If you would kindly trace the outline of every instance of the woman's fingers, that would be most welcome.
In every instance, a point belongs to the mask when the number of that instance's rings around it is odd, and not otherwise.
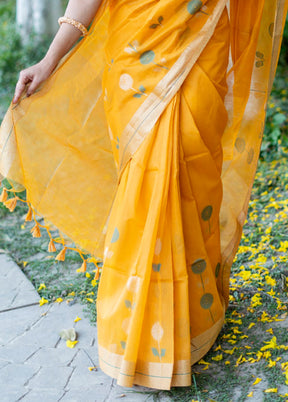
[[[12,102],[15,103],[17,103],[25,89],[27,83],[28,83],[32,80],[25,73],[21,72],[19,76],[19,79],[16,85],[14,97]]]
[[[34,77],[32,81],[29,85],[27,92],[27,96],[28,96],[32,95],[40,84],[39,80],[38,80]]]

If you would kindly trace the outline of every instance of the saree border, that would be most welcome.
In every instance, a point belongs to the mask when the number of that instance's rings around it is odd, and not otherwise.
[[[191,339],[191,358],[188,360],[177,360],[174,362],[167,363],[145,362],[137,359],[137,367],[135,362],[129,362],[124,360],[123,355],[114,353],[99,345],[99,364],[102,371],[106,374],[117,380],[117,384],[126,387],[131,387],[135,384],[141,385],[147,387],[168,390],[172,387],[187,386],[191,386],[191,375],[192,373],[191,366],[199,361],[213,345],[223,325],[225,315],[223,312],[223,316],[210,328],[203,333]]]

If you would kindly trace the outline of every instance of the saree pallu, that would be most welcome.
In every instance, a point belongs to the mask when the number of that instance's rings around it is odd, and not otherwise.
[[[78,44],[61,62],[53,74],[31,98],[24,96],[19,105],[11,105],[1,126],[0,145],[0,172],[12,187],[2,192],[1,199],[12,211],[18,201],[17,192],[26,190],[26,201],[37,225],[46,229],[53,241],[51,233],[55,230],[63,246],[62,255],[70,248],[97,258],[104,257],[97,302],[99,359],[102,370],[126,387],[135,384],[161,389],[191,385],[191,365],[198,361],[212,346],[223,325],[225,311],[228,305],[230,268],[240,240],[258,160],[265,116],[265,107],[275,73],[287,9],[288,1],[257,0],[252,2],[218,0],[164,1],[116,0],[102,3],[87,37]],[[14,192],[15,197],[7,199],[7,191]],[[43,218],[45,224],[39,225],[38,217]]]

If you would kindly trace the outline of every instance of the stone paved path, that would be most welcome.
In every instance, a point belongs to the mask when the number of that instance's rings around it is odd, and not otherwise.
[[[61,401],[79,402],[107,402],[116,401],[120,399],[126,402],[152,401],[153,397],[143,393],[148,390],[142,387],[124,388],[117,386],[114,380],[107,376],[99,369],[95,371],[89,371],[88,367],[98,367],[97,340],[97,331],[84,316],[81,305],[76,303],[72,305],[54,303],[49,305],[39,306],[39,295],[17,265],[4,254],[0,254],[0,402],[7,402],[21,401],[28,402],[51,402]],[[77,331],[79,343],[72,349],[68,348],[65,341],[60,338],[59,333],[62,329],[73,328]],[[83,319],[75,324],[74,320],[77,315]],[[167,396],[160,401],[168,401]]]

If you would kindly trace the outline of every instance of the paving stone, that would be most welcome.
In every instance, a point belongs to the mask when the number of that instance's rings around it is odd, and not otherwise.
[[[40,371],[38,372],[36,376],[31,379],[28,384],[29,388],[47,389],[52,388],[60,390],[64,388],[66,384],[74,369],[69,367],[42,367]]]
[[[23,387],[22,387],[19,389],[14,388],[8,389],[6,386],[3,392],[3,388],[1,391],[1,402],[12,402],[17,401],[21,398],[27,393],[30,391]]]
[[[78,349],[77,353],[70,365],[72,367],[92,367],[97,366],[96,360],[94,359],[82,349]]]
[[[112,388],[108,398],[107,397],[107,402],[113,402],[117,400],[122,400],[126,402],[137,402],[150,400],[151,402],[153,399],[153,390],[148,388],[136,385],[130,388],[128,387],[122,387],[116,384],[116,380],[114,380]],[[168,397],[161,396],[160,393],[159,400],[166,402],[173,400]]]
[[[1,287],[0,302],[0,311],[25,305],[33,303],[38,303],[39,299],[39,295],[34,287],[21,270],[20,267],[5,254],[0,254],[0,274],[1,278],[5,278],[5,287]]]
[[[45,392],[43,392],[43,389],[34,389],[25,395],[25,397],[20,401],[31,402],[40,402],[38,401],[45,402],[54,402],[59,401],[59,399],[63,396],[65,392],[63,390],[51,389],[45,389]]]
[[[92,389],[88,390],[85,390],[85,395],[83,392],[75,390],[74,389],[67,392],[63,398],[62,397],[61,402],[81,402],[85,400],[85,402],[103,402],[107,400],[107,395],[109,394],[110,388],[106,386],[97,386]]]
[[[39,349],[33,345],[13,344],[12,342],[12,344],[0,347],[0,360],[2,360],[14,363],[23,363]],[[35,362],[31,362],[32,365]]]
[[[73,359],[77,353],[77,350],[73,349],[60,349],[41,347],[27,362],[30,364],[37,364],[43,367],[67,366]],[[0,355],[1,357],[1,352]]]
[[[9,311],[8,312],[0,313],[1,326],[0,327],[0,345],[6,345],[16,338],[21,336],[26,335],[30,328],[37,324],[42,318],[42,314],[47,311],[49,307],[44,306],[41,308],[38,306],[33,306]]]
[[[24,364],[15,364],[11,363],[1,369],[0,374],[1,372],[0,379],[0,388],[1,390],[10,388],[17,389],[22,387],[38,372],[40,368],[39,366]]]
[[[65,389],[87,389],[95,387],[101,385],[106,384],[110,387],[112,383],[112,379],[101,371],[99,368],[98,371],[89,371],[88,367],[76,367]]]

